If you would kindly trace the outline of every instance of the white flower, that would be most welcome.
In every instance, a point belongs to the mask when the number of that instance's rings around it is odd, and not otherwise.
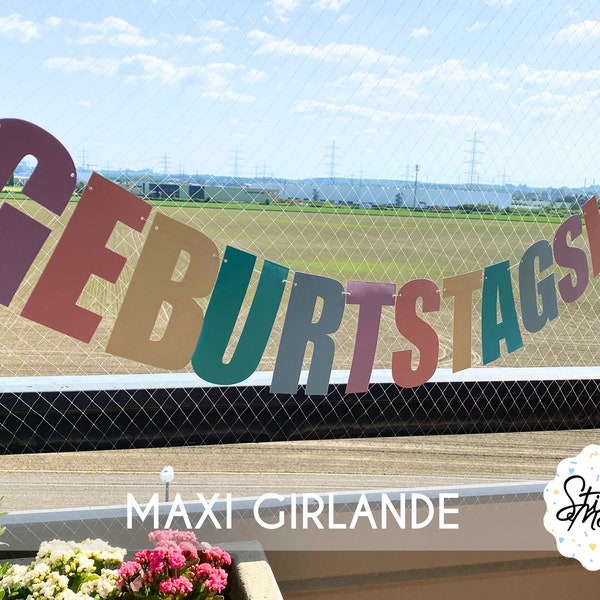
[[[77,563],[76,570],[78,573],[85,572],[95,572],[95,563],[93,559],[87,556],[78,556],[77,559],[78,565]]]
[[[12,589],[22,587],[24,579],[29,569],[29,567],[25,565],[11,565],[4,575],[4,577],[0,579],[0,589]]]
[[[12,565],[0,580],[0,590],[30,592],[26,600],[93,600],[97,598],[106,599],[117,590],[118,571],[112,567],[117,567],[123,562],[126,552],[124,548],[114,548],[102,540],[88,540],[78,543],[71,541],[54,540],[42,543],[35,559],[29,566],[21,565]],[[87,579],[92,578],[80,585],[73,580]],[[78,586],[80,589],[71,589],[70,586]]]
[[[75,592],[69,589],[63,591],[56,595],[56,600],[94,600],[92,596],[81,592]]]

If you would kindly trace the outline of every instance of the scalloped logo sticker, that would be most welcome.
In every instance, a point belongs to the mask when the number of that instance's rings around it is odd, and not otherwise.
[[[600,570],[600,445],[588,445],[577,456],[565,459],[559,463],[555,477],[546,487],[543,494],[547,509],[544,518],[545,529],[555,537],[558,551],[564,556],[578,560],[587,569],[593,571]]]

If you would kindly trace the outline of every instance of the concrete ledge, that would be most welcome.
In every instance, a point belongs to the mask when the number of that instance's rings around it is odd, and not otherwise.
[[[230,580],[232,600],[284,600],[262,547],[258,541],[236,543],[231,547],[223,545],[230,553],[232,557],[232,570]]]

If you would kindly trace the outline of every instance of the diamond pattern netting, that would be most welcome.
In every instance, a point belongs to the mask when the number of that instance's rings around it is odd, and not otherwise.
[[[441,289],[443,278],[480,269],[505,260],[510,260],[515,296],[518,305],[518,265],[524,251],[536,240],[552,240],[557,226],[570,214],[564,210],[530,219],[502,214],[478,214],[415,212],[405,209],[375,211],[362,209],[279,205],[265,206],[232,202],[216,205],[192,202],[167,203],[153,200],[156,210],[192,226],[214,240],[222,253],[228,244],[254,254],[260,259],[268,259],[290,268],[290,281],[295,270],[331,277],[340,281],[378,281],[395,283],[397,288],[414,278],[431,278]],[[82,344],[21,318],[19,314],[69,215],[60,222],[55,223],[52,236],[11,304],[0,316],[2,331],[3,374],[7,376],[78,375],[153,372],[149,368],[107,355],[104,350],[145,237],[118,224],[108,246],[127,258],[127,264],[115,285],[93,275],[78,303],[102,316],[102,321],[90,345]],[[596,366],[598,353],[598,341],[593,333],[597,328],[597,281],[592,278],[583,297],[573,304],[561,304],[559,318],[547,323],[542,331],[532,335],[523,330],[524,349],[501,357],[494,366],[536,367],[547,366]],[[390,368],[392,352],[408,346],[396,330],[393,321],[393,307],[384,307],[375,368]],[[438,332],[441,348],[439,367],[451,365],[453,308],[452,299],[442,300],[440,311],[428,315],[427,319]],[[340,330],[335,334],[336,352],[334,368],[349,368],[354,347],[357,308],[348,306]],[[288,286],[271,339],[258,370],[269,370],[273,367],[289,290]],[[479,299],[477,291],[473,298],[472,340],[473,366],[481,366]],[[257,279],[255,274],[235,333],[239,335]],[[166,327],[169,310],[158,315],[155,327],[158,336]],[[183,259],[172,279],[181,278],[188,264]],[[580,236],[575,244],[588,253],[585,236]],[[555,281],[569,271],[558,267],[554,269]],[[208,299],[200,299],[205,308]],[[229,347],[235,347],[235,335]]]
[[[302,390],[294,396],[273,396],[265,386],[219,387],[152,386],[112,390],[3,393],[3,416],[0,425],[0,441],[5,453],[106,450],[210,444],[441,434],[488,433],[596,428],[599,416],[596,404],[598,381],[585,379],[560,381],[431,382],[413,390],[403,390],[390,383],[373,384],[367,394],[344,394],[343,386],[333,384],[327,397],[306,397]]]
[[[112,0],[73,11],[68,1],[31,3],[12,16],[0,15],[0,30],[11,93],[5,95],[3,116],[38,120],[77,157],[79,182],[73,201],[59,218],[23,197],[20,189],[34,166],[28,156],[0,197],[53,230],[10,306],[0,309],[0,455],[274,441],[596,429],[598,424],[600,333],[599,279],[592,277],[583,296],[569,305],[559,300],[559,316],[534,335],[523,330],[523,348],[508,355],[505,346],[492,367],[554,369],[548,376],[494,377],[452,382],[446,375],[410,391],[391,384],[391,353],[413,347],[396,331],[393,307],[384,306],[374,368],[388,373],[361,395],[345,395],[343,384],[334,383],[325,397],[307,397],[303,386],[295,396],[274,397],[264,384],[227,388],[205,387],[186,378],[174,385],[168,373],[106,353],[105,349],[147,235],[118,223],[107,245],[127,260],[116,284],[92,275],[78,303],[103,318],[90,344],[83,344],[19,316],[69,219],[95,161],[94,169],[151,204],[154,210],[193,227],[214,241],[222,255],[228,244],[258,256],[256,270],[224,361],[232,354],[255,291],[262,259],[277,262],[294,272],[306,272],[339,280],[405,283],[416,278],[430,278],[441,290],[443,279],[509,260],[516,306],[519,311],[518,266],[524,251],[537,240],[552,241],[557,227],[596,191],[594,153],[598,76],[593,48],[597,27],[592,8],[540,4],[522,18],[512,12],[518,3],[489,1],[460,9],[423,6],[389,16],[386,3],[306,2],[229,3],[157,2],[124,6]],[[453,356],[453,302],[442,297],[439,311],[425,315],[440,340],[439,368],[450,368]],[[348,305],[336,339],[335,370],[344,372],[351,366],[357,327],[357,307]],[[266,375],[274,369],[289,293],[288,285],[258,372]],[[472,367],[482,367],[480,291],[473,295]],[[73,526],[73,537],[122,526],[118,520]],[[107,387],[73,386],[69,377],[114,378]],[[164,306],[157,317],[154,338],[159,340],[167,326],[171,308]],[[115,382],[120,375],[148,376],[147,385],[121,385]],[[189,262],[182,255],[172,279],[182,278]],[[567,367],[588,367],[585,377],[560,373]],[[572,243],[590,258],[585,234]],[[556,281],[571,271],[555,264],[550,270]],[[41,117],[39,91],[51,112]],[[536,156],[549,147],[546,166]],[[310,347],[302,368],[310,368]],[[538,187],[516,184],[525,178]]]
[[[461,392],[444,399],[441,391],[449,388],[429,383],[414,394],[391,386],[374,386],[359,398],[340,394],[340,386],[324,399],[304,398],[301,388],[297,397],[282,401],[269,396],[265,389],[248,387],[237,390],[192,390],[181,399],[174,400],[177,390],[122,390],[116,399],[100,392],[82,392],[74,396],[59,394],[57,398],[3,395],[4,452],[54,451],[112,447],[116,448],[197,443],[211,443],[339,436],[359,436],[515,430],[526,429],[595,427],[594,382],[588,382],[582,398],[572,391],[577,382],[538,382],[532,387],[532,397],[523,397],[523,384],[507,384],[500,392],[477,382],[463,384]],[[289,281],[297,270],[348,281],[385,281],[401,285],[413,278],[431,278],[441,289],[443,277],[478,269],[509,259],[516,301],[519,306],[517,265],[524,250],[539,239],[551,239],[557,227],[568,215],[565,208],[527,218],[499,210],[469,213],[457,211],[417,211],[392,205],[382,210],[299,202],[264,204],[239,202],[243,187],[226,187],[230,200],[219,203],[147,199],[158,211],[196,228],[215,241],[221,254],[227,244],[257,255],[258,259],[268,259],[290,267]],[[11,305],[0,316],[4,376],[13,377],[149,374],[161,371],[104,352],[106,344],[145,237],[118,224],[107,246],[129,259],[116,285],[92,275],[79,303],[103,317],[91,344],[84,344],[20,317],[20,311],[70,215],[54,221],[52,235]],[[598,353],[597,281],[592,278],[584,296],[577,302],[560,306],[560,316],[534,335],[523,331],[523,348],[496,361],[493,366],[542,367],[596,366]],[[395,329],[393,307],[384,307],[374,368],[389,370],[394,351],[410,347]],[[424,316],[437,331],[440,341],[439,368],[452,365],[452,300],[442,299],[440,311]],[[352,359],[357,322],[357,308],[347,305],[341,328],[334,334],[336,345],[334,368],[348,369]],[[289,292],[288,285],[273,331],[258,371],[273,369]],[[480,367],[480,291],[473,295],[472,364]],[[255,272],[224,361],[228,360],[245,320],[258,277]],[[141,192],[148,177],[133,181],[122,174],[115,178],[124,187]],[[158,340],[166,327],[171,311],[162,309],[154,326]],[[172,279],[181,279],[188,265],[183,254]],[[200,411],[193,435],[191,406]],[[130,416],[144,413],[144,427]],[[308,347],[304,368],[310,368],[311,353]],[[585,238],[575,243],[589,253]],[[161,431],[161,423],[173,425]],[[207,298],[199,301],[206,308]]]

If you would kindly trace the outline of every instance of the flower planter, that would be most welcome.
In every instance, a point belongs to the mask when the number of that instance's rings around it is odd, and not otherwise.
[[[81,542],[56,540],[42,542],[36,556],[0,567],[0,599],[8,594],[16,599],[30,597],[34,594],[46,597],[107,597],[124,600],[184,598],[234,600],[284,600],[260,543],[255,541],[230,543],[226,549],[199,542],[191,531],[157,530],[147,536],[155,544],[155,548],[136,551],[134,560],[124,561],[126,548],[114,547],[100,539],[88,539]]]
[[[259,542],[255,541],[249,541],[222,546],[230,553],[232,560],[229,590],[230,600],[284,600],[265,554]]]

